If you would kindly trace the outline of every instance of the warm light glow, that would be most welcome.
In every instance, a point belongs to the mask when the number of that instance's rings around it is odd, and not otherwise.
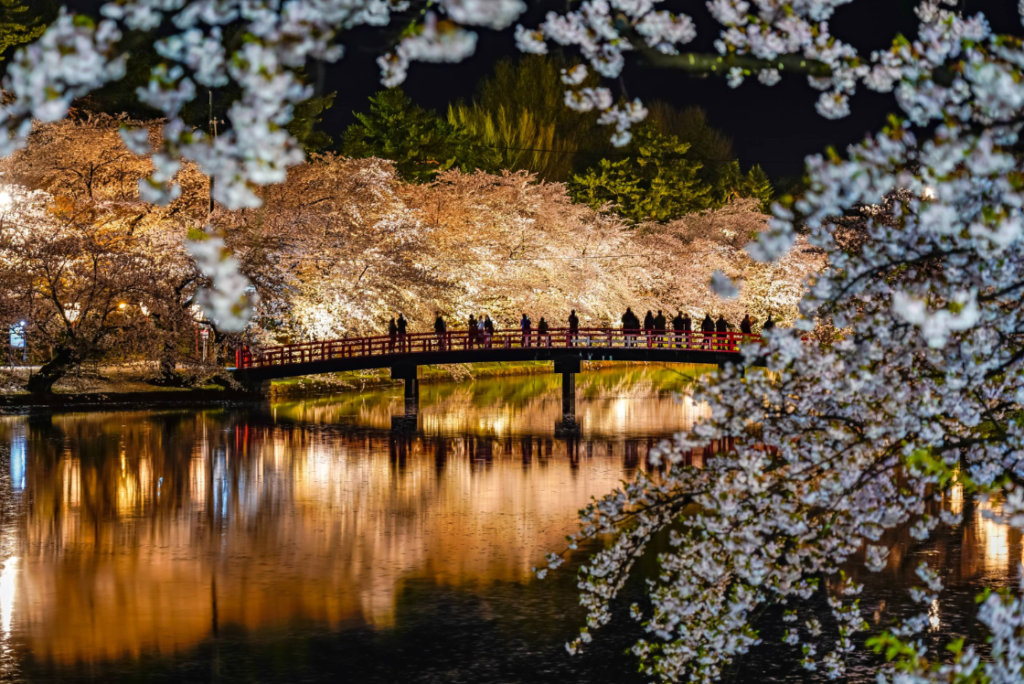
[[[0,209],[6,209],[13,205],[13,199],[11,195],[8,191],[4,190],[5,191],[0,191]]]
[[[2,628],[5,639],[10,639],[12,618],[17,586],[17,569],[19,558],[11,556],[4,564],[3,569],[0,573],[0,628]]]
[[[121,310],[123,310],[127,307],[127,303],[123,302],[122,302],[118,304],[118,308]]]
[[[934,188],[930,186],[925,186],[922,192],[922,198],[926,200],[934,200],[937,196]]]

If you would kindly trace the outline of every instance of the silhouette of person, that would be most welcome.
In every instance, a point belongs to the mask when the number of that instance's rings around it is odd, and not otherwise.
[[[567,346],[571,347],[575,345],[575,340],[578,336],[579,330],[579,319],[574,309],[572,309],[568,319],[568,324],[569,330]]]
[[[645,316],[643,324],[643,328],[647,341],[647,346],[650,347],[652,343],[652,335],[654,327],[654,318],[652,313],[649,309]]]
[[[403,314],[401,312],[396,323],[399,346],[399,351],[404,352],[408,351],[407,337],[406,339],[408,323]]]
[[[742,333],[747,334],[752,334],[752,322],[748,314],[744,318],[741,322],[740,327]]]
[[[487,314],[483,322],[486,338],[487,347],[490,348],[492,343],[492,339],[495,331],[494,323]]]
[[[523,312],[520,323],[522,332],[522,347],[529,347],[530,345],[531,322],[527,315]]]
[[[671,320],[672,328],[674,332],[673,338],[675,347],[680,349],[683,327],[683,319],[681,311]]]
[[[388,344],[389,353],[394,353],[396,345],[397,335],[398,334],[396,321],[394,317],[392,317],[389,322],[388,327],[388,335],[389,339]]]
[[[626,347],[634,346],[636,334],[639,328],[639,320],[628,306],[621,319],[624,334]]]
[[[707,314],[701,325],[702,339],[702,346],[706,349],[710,350],[712,347],[712,339],[714,336],[715,328],[715,324],[709,314]]]
[[[437,311],[434,327],[435,332],[437,336],[438,348],[440,351],[444,351],[445,347],[445,340],[447,329],[446,324],[440,313]]]
[[[653,321],[653,326],[657,338],[658,346],[662,347],[664,342],[665,336],[664,334],[666,330],[666,318],[660,309],[658,312]]]
[[[774,329],[776,324],[773,319],[772,314],[769,315],[763,326],[762,331],[766,332]]]
[[[537,325],[538,341],[538,346],[550,346],[549,332],[550,328],[548,323],[542,315]]]
[[[728,349],[729,345],[727,344],[726,339],[728,332],[728,324],[721,314],[716,322],[716,331],[719,342],[718,349]]]
[[[477,338],[478,332],[477,320],[473,314],[470,314],[468,321],[467,340],[468,348],[472,349]]]

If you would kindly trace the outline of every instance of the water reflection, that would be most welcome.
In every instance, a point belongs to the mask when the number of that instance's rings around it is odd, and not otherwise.
[[[529,675],[510,677],[517,668],[558,674],[558,682],[632,682],[635,662],[622,651],[635,635],[624,629],[602,635],[605,646],[583,660],[566,658],[561,645],[580,619],[571,570],[543,583],[532,582],[531,568],[574,528],[578,508],[592,496],[604,494],[644,465],[646,452],[663,437],[700,419],[701,408],[673,394],[688,391],[700,374],[643,367],[583,375],[578,387],[584,437],[557,441],[552,430],[561,410],[558,381],[544,376],[424,387],[421,433],[399,438],[383,429],[402,404],[399,390],[282,403],[263,408],[0,417],[0,443],[10,475],[0,485],[5,514],[0,532],[4,563],[0,571],[1,669],[37,680],[178,677],[179,668],[197,680],[334,681],[342,668],[365,682],[528,681]],[[919,546],[903,530],[886,541],[895,545],[885,572],[875,575],[850,568],[866,586],[867,618],[883,626],[908,603],[905,588],[919,583],[913,569],[923,557],[933,566],[956,569],[947,584],[966,591],[982,582],[1011,583],[1022,558],[1021,536],[991,519],[956,492],[945,505],[963,510],[966,524]],[[975,607],[965,601],[936,605],[929,615],[937,638],[961,632]],[[790,681],[792,673],[764,666],[781,660],[776,652],[752,658],[749,667],[764,681]]]
[[[386,629],[394,625],[396,597],[406,583],[425,577],[436,585],[482,587],[494,582],[527,582],[533,565],[574,527],[577,509],[591,497],[609,491],[639,465],[658,438],[555,440],[550,434],[559,408],[558,384],[537,378],[470,385],[432,386],[424,393],[424,434],[399,439],[384,431],[337,429],[333,422],[386,426],[394,393],[380,392],[366,395],[277,404],[268,415],[255,410],[70,414],[32,420],[5,419],[14,494],[19,494],[22,515],[16,538],[18,552],[0,572],[0,627],[24,642],[34,658],[70,665],[181,652],[214,635],[225,625],[258,631],[310,620],[331,629],[350,622]],[[664,387],[654,391],[652,376],[608,373],[581,383],[586,424],[599,432],[625,434],[637,411],[677,429],[692,424],[698,413],[691,403],[676,401]]]

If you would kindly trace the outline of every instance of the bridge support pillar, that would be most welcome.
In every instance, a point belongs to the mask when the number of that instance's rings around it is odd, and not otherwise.
[[[556,359],[554,363],[554,371],[562,375],[562,419],[555,424],[555,435],[568,437],[577,436],[581,433],[581,426],[576,416],[576,374],[580,372],[581,362],[577,356],[563,359]]]
[[[404,414],[396,416],[392,416],[391,423],[392,430],[403,432],[415,432],[418,428],[419,400],[419,368],[414,365],[408,365],[396,366],[391,368],[392,379],[401,379],[404,383]]]
[[[253,395],[255,397],[267,397],[270,393],[272,382],[269,380],[255,380],[244,377],[236,378],[236,379],[242,387],[243,391],[247,394]]]

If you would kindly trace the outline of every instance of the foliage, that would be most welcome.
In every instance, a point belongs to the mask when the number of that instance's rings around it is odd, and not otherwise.
[[[37,356],[51,349],[45,373],[36,374],[34,390],[45,391],[87,359],[159,358],[161,382],[178,382],[176,367],[191,363],[197,300],[201,285],[207,284],[184,244],[189,233],[201,233],[209,216],[209,181],[192,164],[181,169],[176,179],[183,191],[181,197],[166,208],[147,203],[140,194],[140,183],[154,168],[149,157],[131,154],[118,133],[125,126],[146,130],[154,147],[160,138],[157,124],[101,115],[37,126],[30,137],[28,146],[0,163],[7,190],[17,196],[5,210],[6,252],[0,263],[7,301],[18,306],[0,309],[6,320],[29,320],[28,338]],[[245,227],[227,235],[247,274],[271,308],[280,290],[272,270],[261,269],[263,257],[255,247],[255,228]],[[60,309],[75,308],[78,320],[66,319]],[[127,306],[112,313],[105,308],[110,301]]]
[[[707,208],[711,202],[709,195],[710,189],[699,180],[698,174],[702,164],[684,158],[689,146],[674,136],[661,134],[651,126],[641,126],[635,130],[624,159],[616,161],[605,159],[582,175],[577,175],[569,186],[574,199],[596,209],[610,207],[630,222],[663,221],[675,219],[689,213]]]
[[[57,16],[57,5],[50,0],[31,0],[27,6],[22,0],[0,0],[0,58],[9,50],[23,44],[32,42],[41,36],[45,30],[47,23]]]
[[[500,162],[499,154],[465,129],[442,120],[433,113],[416,105],[397,88],[379,92],[370,98],[369,112],[356,113],[357,123],[350,126],[344,134],[343,150],[346,155],[360,158],[377,157],[393,161],[401,178],[415,182],[428,182],[439,172],[454,168],[466,171],[481,170],[495,170]]]
[[[448,121],[471,132],[487,144],[496,148],[501,155],[500,168],[510,170],[529,170],[548,181],[568,181],[580,158],[585,162],[590,154],[600,154],[607,146],[596,126],[596,114],[580,115],[565,107],[562,71],[571,68],[571,64],[557,58],[537,55],[525,55],[516,60],[502,60],[497,63],[493,75],[480,82],[477,95],[471,104],[458,103],[449,107]],[[597,78],[589,75],[583,83],[592,86],[597,85]]]
[[[321,121],[321,115],[333,106],[336,91],[321,97],[312,97],[297,104],[294,110],[292,119],[286,127],[287,132],[294,137],[308,154],[326,151],[333,143],[332,137],[327,133],[317,128]]]

